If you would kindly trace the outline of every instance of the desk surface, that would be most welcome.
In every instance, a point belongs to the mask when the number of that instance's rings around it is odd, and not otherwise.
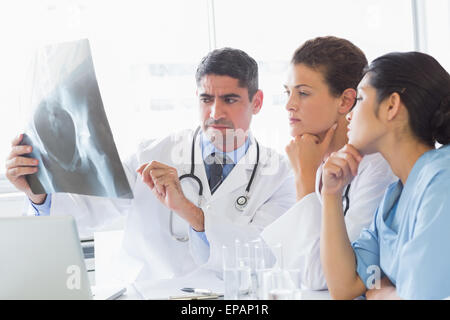
[[[127,291],[120,297],[116,300],[143,300],[143,298],[142,296],[136,289],[133,285],[128,285],[127,287]]]
[[[320,291],[302,290],[302,300],[332,300],[328,291]],[[144,298],[133,285],[129,285],[125,294],[121,296],[118,300],[143,300]]]
[[[136,283],[127,285],[127,292],[118,299],[121,300],[167,299],[170,296],[178,296],[183,294],[179,289],[185,287],[207,288],[215,292],[224,292],[223,281],[217,278],[216,274],[211,271],[206,269],[199,268],[189,274],[179,278],[163,280],[155,283]],[[111,277],[111,266],[116,259],[123,235],[121,231],[116,231],[112,232],[105,232],[95,233],[95,276],[97,285],[106,285],[110,283]],[[307,300],[327,300],[331,299],[328,291],[316,291],[302,290],[301,298]],[[127,283],[126,281],[121,283]]]

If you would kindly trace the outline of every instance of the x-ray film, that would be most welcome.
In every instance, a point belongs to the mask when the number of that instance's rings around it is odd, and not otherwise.
[[[34,148],[30,156],[39,160],[39,168],[38,173],[26,176],[34,194],[61,192],[115,198],[134,198],[117,151],[103,105],[95,73],[88,39],[45,47],[37,52],[32,68],[27,104],[31,118],[26,129],[22,144],[30,145]]]

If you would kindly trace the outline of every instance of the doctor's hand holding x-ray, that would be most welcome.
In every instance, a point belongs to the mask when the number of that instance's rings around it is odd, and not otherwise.
[[[38,160],[29,158],[23,156],[32,152],[32,146],[27,146],[19,145],[23,138],[23,134],[20,134],[12,140],[11,147],[11,151],[6,161],[6,176],[11,183],[19,190],[25,193],[32,202],[36,204],[42,204],[46,198],[46,194],[37,195],[33,193],[25,177],[26,175],[36,173],[38,170],[37,166],[38,164]]]

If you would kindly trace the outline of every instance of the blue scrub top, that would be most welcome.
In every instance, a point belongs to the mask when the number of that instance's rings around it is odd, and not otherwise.
[[[357,260],[357,273],[369,289],[374,274],[374,266],[381,268],[381,277],[387,276],[396,287],[398,296],[405,299],[442,299],[450,296],[450,144],[437,149],[428,151],[419,158],[414,165],[404,185],[399,181],[389,186],[369,228],[362,231],[360,238],[352,244]]]

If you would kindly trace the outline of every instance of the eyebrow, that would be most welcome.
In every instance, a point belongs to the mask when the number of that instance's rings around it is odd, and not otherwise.
[[[237,94],[231,93],[232,94],[227,94],[219,96],[219,98],[223,99],[234,98],[241,98],[241,96]],[[209,98],[213,98],[214,96],[209,94],[203,93],[199,95],[201,96],[199,97]]]
[[[303,86],[305,86],[311,88],[313,88],[309,85],[305,84],[297,84],[299,85],[295,85],[294,88],[297,89]],[[288,89],[288,86],[286,85],[283,86],[287,89]]]

